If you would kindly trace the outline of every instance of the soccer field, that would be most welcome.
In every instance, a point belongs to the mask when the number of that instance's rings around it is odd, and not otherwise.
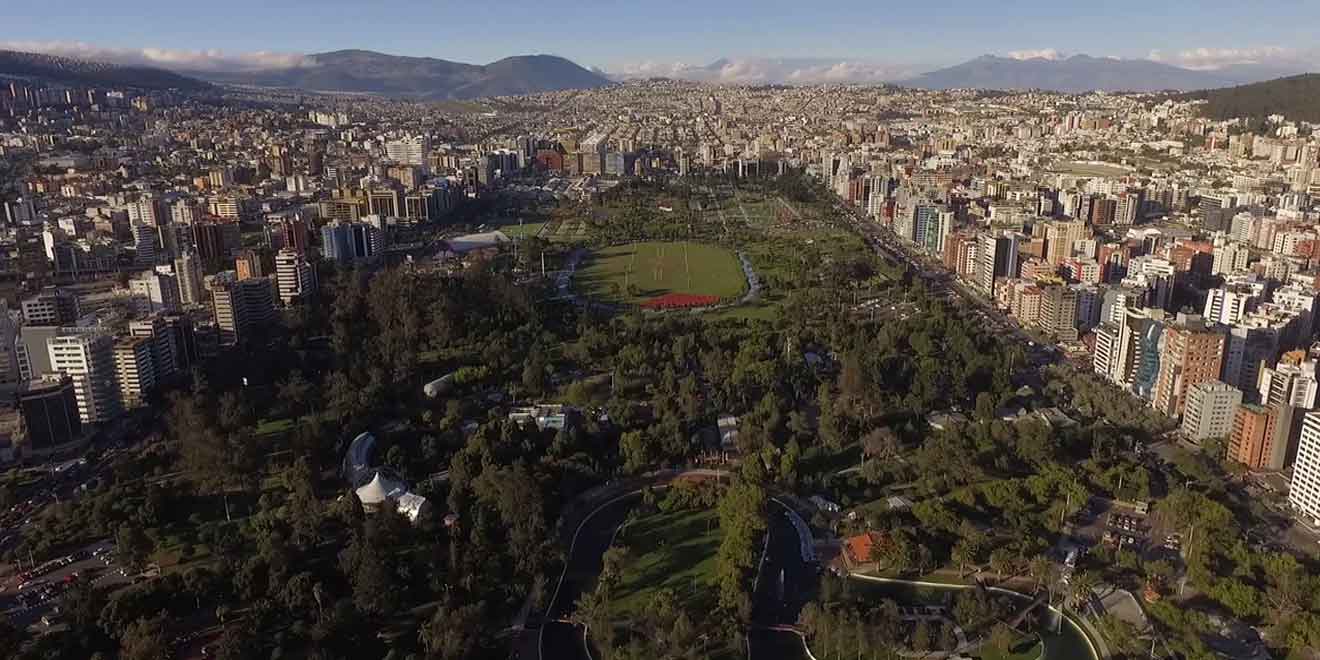
[[[739,296],[746,288],[746,278],[736,257],[731,251],[717,246],[687,242],[642,242],[595,251],[576,277],[579,291],[599,300],[625,304],[642,304],[659,297],[674,294],[727,298]]]

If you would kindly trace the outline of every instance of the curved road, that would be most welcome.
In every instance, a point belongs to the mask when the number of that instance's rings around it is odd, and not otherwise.
[[[721,470],[691,469],[662,471],[605,485],[583,493],[566,507],[560,522],[559,532],[563,545],[569,549],[564,569],[554,588],[540,631],[527,630],[515,649],[517,657],[529,660],[588,660],[583,634],[575,625],[562,621],[569,617],[583,589],[592,583],[602,568],[602,557],[620,526],[644,489],[652,487],[664,487],[678,479],[716,479],[730,477],[729,473]]]

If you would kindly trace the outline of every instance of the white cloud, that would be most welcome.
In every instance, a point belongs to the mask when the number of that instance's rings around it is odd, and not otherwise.
[[[627,64],[615,69],[611,74],[618,78],[670,77],[694,81],[733,84],[772,84],[781,83],[804,84],[827,83],[875,83],[900,80],[912,77],[918,73],[909,67],[865,61],[816,58],[735,58],[719,60],[704,66],[648,61]]]
[[[1036,59],[1043,59],[1052,61],[1066,59],[1067,54],[1052,48],[1047,49],[1025,50],[1012,51],[1006,54],[1008,58],[1019,60]]]
[[[0,48],[132,66],[149,66],[179,71],[226,72],[295,68],[314,64],[313,58],[302,54],[264,51],[244,52],[228,52],[214,49],[194,50],[155,48],[123,48],[103,47],[83,42],[57,41],[12,41],[0,41]]]
[[[1168,53],[1161,50],[1153,50],[1147,55],[1150,59],[1190,69],[1211,71],[1236,66],[1258,65],[1308,69],[1320,64],[1320,57],[1317,52],[1274,46],[1226,48],[1197,48]]]

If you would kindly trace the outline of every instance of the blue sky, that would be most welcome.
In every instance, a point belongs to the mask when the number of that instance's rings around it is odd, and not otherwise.
[[[733,0],[626,2],[541,0],[376,2],[366,0],[6,0],[0,4],[1,41],[10,46],[38,44],[131,51],[151,48],[195,53],[201,61],[212,48],[231,54],[258,51],[306,53],[343,48],[360,48],[481,63],[512,54],[542,52],[563,55],[583,64],[613,70],[641,62],[703,63],[719,57],[809,57],[844,58],[921,66],[950,65],[980,54],[1043,50],[1143,58],[1155,50],[1171,62],[1199,48],[1206,62],[1227,53],[1249,54],[1313,53],[1320,44],[1314,28],[1320,23],[1320,3],[1315,0],[1110,0],[1081,3],[1068,0],[1008,0],[896,2],[848,0]]]

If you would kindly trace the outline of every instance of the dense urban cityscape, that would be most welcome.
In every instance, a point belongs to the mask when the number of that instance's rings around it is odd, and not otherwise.
[[[162,71],[3,51],[0,77],[0,658],[608,658],[979,658],[983,660],[1320,658],[1320,423],[1316,298],[1320,295],[1320,83],[1308,75],[1210,93],[943,88],[874,83],[735,84],[640,75],[617,81],[546,55],[462,69],[461,91],[429,99],[400,88],[362,94],[235,78],[205,82]],[[527,66],[538,85],[498,77]],[[341,51],[356,61],[394,61],[369,51]]]

